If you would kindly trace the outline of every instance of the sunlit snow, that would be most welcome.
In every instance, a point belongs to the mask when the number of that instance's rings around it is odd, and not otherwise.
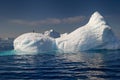
[[[52,38],[52,37],[48,35],[47,36],[48,32],[45,33],[45,36],[44,34],[36,33],[26,33],[20,36],[14,40],[14,49],[17,50],[29,52],[41,52],[48,51],[59,50],[65,52],[75,52],[88,50],[105,49],[111,50],[120,49],[120,44],[117,38],[112,31],[111,27],[108,25],[107,24],[104,19],[103,16],[99,15],[101,14],[97,12],[95,12],[91,17],[88,23],[85,25],[81,27],[80,27],[72,32],[68,34],[65,34],[58,38]],[[53,33],[52,36],[54,35]]]

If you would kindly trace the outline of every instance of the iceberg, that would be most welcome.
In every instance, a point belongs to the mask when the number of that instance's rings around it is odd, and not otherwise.
[[[8,50],[12,50],[13,48],[13,44],[14,38],[0,38],[0,51]]]
[[[28,52],[36,53],[39,52],[44,52],[51,51],[56,49],[55,43],[55,39],[48,36],[42,35],[44,34],[36,33],[30,32],[32,33],[26,33],[20,36],[14,40],[14,50]]]
[[[56,31],[52,29],[48,31],[46,31],[45,30],[44,35],[47,36],[54,38],[56,38],[60,37],[60,33],[56,32]]]
[[[80,27],[72,32],[68,34],[64,34],[58,38],[57,38],[50,36],[50,32],[55,32],[53,31],[45,32],[45,34],[44,35],[39,33],[26,33],[20,36],[14,40],[14,49],[17,50],[29,52],[40,52],[49,51],[58,50],[64,52],[74,52],[90,50],[95,50],[102,49],[113,50],[120,49],[120,43],[118,38],[116,37],[111,28],[106,22],[103,17],[104,16],[101,16],[99,12],[95,12],[90,18],[89,22],[85,25],[81,27]]]
[[[103,16],[101,16],[99,12],[95,12],[91,17],[88,23],[85,25],[77,29],[66,36],[67,37],[62,38],[58,38],[56,39],[56,43],[58,47],[58,49],[59,49],[65,52],[71,52],[82,51],[89,50],[104,49],[119,49],[120,47],[120,46],[119,42],[117,38],[112,31],[111,27],[107,25],[107,24],[104,19]]]

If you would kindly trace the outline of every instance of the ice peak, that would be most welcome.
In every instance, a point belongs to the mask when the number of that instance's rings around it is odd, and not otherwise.
[[[88,23],[88,24],[92,24],[93,25],[101,23],[102,24],[106,24],[106,23],[103,16],[97,11],[95,12],[94,12],[90,18],[89,22]]]
[[[54,29],[51,29],[50,32],[54,32]]]
[[[92,16],[101,16],[101,14],[97,11],[93,13]]]
[[[53,29],[52,29],[48,31],[46,31],[45,30],[44,35],[49,36],[53,38],[57,38],[60,37],[60,33],[59,33]]]

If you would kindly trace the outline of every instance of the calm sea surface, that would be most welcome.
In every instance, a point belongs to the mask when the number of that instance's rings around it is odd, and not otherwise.
[[[45,53],[40,53],[33,55],[26,55],[22,52],[20,53],[24,55],[14,55],[17,54],[15,51],[1,51],[0,54],[0,80],[120,80],[120,51],[94,51],[88,52],[70,53],[57,53],[53,52]]]

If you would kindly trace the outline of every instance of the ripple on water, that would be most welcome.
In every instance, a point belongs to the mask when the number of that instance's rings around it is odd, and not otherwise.
[[[120,59],[120,55],[119,53],[120,51],[114,52],[95,52],[91,53],[87,52],[75,53],[62,53],[48,54],[50,53],[45,54],[27,55],[1,55],[0,58],[0,76],[1,80],[14,80],[12,79],[21,80],[25,79],[36,80],[57,80],[96,80],[119,80],[120,78],[120,62],[119,64]],[[8,51],[7,53],[9,53]],[[2,54],[1,52],[0,54]]]

